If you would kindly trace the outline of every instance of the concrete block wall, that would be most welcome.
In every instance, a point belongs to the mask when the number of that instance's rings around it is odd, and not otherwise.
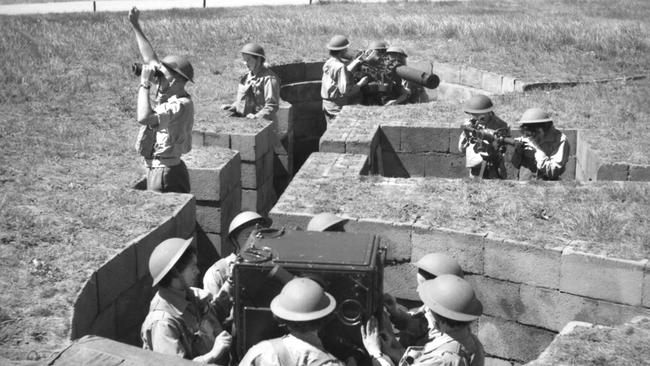
[[[250,210],[265,214],[269,211],[277,199],[274,189],[274,172],[276,155],[275,150],[279,149],[278,128],[276,122],[264,120],[248,120],[244,118],[227,117],[215,118],[214,122],[197,124],[193,132],[193,145],[198,146],[216,146],[233,150],[239,152],[239,175],[241,183],[241,210]]]
[[[173,213],[154,229],[132,240],[126,244],[123,250],[107,261],[90,276],[77,295],[72,312],[70,331],[70,339],[74,340],[85,335],[94,334],[137,346],[140,345],[140,327],[147,313],[154,290],[151,286],[152,280],[148,268],[148,261],[152,251],[163,240],[173,237],[188,238],[195,235],[195,214],[196,200],[192,195],[184,194],[182,204],[177,207]]]
[[[361,205],[353,211],[344,213],[350,220],[346,226],[347,231],[372,233],[382,235],[389,246],[389,264],[385,272],[385,288],[399,288],[399,295],[406,300],[417,300],[415,280],[403,279],[415,273],[398,265],[394,271],[391,263],[417,260],[428,252],[445,252],[458,260],[484,306],[484,315],[478,320],[478,333],[492,364],[521,364],[535,359],[567,322],[577,320],[606,325],[615,325],[628,321],[638,315],[650,315],[650,269],[648,259],[631,261],[579,252],[574,247],[577,243],[559,244],[555,247],[541,247],[502,238],[492,233],[469,233],[430,226],[420,222],[374,218],[372,212],[364,212]],[[351,165],[348,174],[337,169],[335,177],[329,175],[337,161],[351,158],[361,163],[363,155],[317,153],[310,158],[270,213],[275,222],[287,227],[304,227],[313,215],[324,210],[323,202],[305,200],[299,189],[294,194],[293,185],[311,187],[317,182],[318,189],[331,189],[339,177],[357,175],[360,165]],[[394,179],[385,178],[372,181],[379,192],[389,190]],[[409,180],[400,179],[398,184],[408,184]],[[300,206],[294,203],[299,197],[303,197]]]
[[[622,162],[604,162],[590,145],[586,131],[576,130],[576,180],[585,181],[650,181],[650,166],[646,165],[631,164]]]
[[[198,256],[200,269],[205,269],[220,257],[231,253],[232,249],[227,240],[227,229],[232,218],[241,211],[242,197],[242,170],[244,166],[237,151],[217,146],[203,146],[194,149],[184,157],[190,176],[191,192],[196,198],[196,221],[198,225],[199,241],[206,243],[210,246],[201,247]]]
[[[522,92],[529,83],[512,76],[505,75],[501,75],[491,72],[478,69],[465,65],[460,65],[438,62],[434,62],[433,67],[433,71],[440,77],[441,83],[438,89],[438,100],[455,100],[453,101],[465,100],[473,95],[480,94],[501,94],[513,92]]]

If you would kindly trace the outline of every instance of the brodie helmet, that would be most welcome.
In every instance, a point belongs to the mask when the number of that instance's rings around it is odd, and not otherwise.
[[[152,286],[154,286],[160,282],[164,277],[174,266],[192,242],[193,238],[186,239],[178,238],[170,238],[158,244],[152,253],[149,259],[149,270],[153,280]]]
[[[414,264],[416,267],[433,275],[438,276],[445,274],[452,274],[462,278],[464,276],[463,271],[457,261],[448,255],[441,253],[429,253],[424,256]]]
[[[240,53],[247,54],[259,57],[261,57],[265,60],[266,59],[264,50],[261,45],[254,43],[249,43],[245,45],[241,49]]]
[[[330,40],[327,45],[327,49],[334,51],[338,51],[346,49],[350,46],[350,42],[349,41],[345,36],[341,35],[334,35]]]
[[[273,222],[269,219],[262,216],[256,212],[252,211],[243,211],[234,217],[229,226],[228,236],[232,236],[236,232],[243,227],[248,224],[259,223],[263,226],[269,226]]]
[[[475,293],[470,284],[465,280],[457,276],[449,274],[441,275],[434,279],[423,282],[418,288],[418,292],[421,299],[433,312],[449,319],[463,322],[472,321],[480,317],[483,309],[481,302],[476,298]]]
[[[307,227],[307,231],[317,231],[321,232],[326,231],[333,226],[338,224],[347,222],[349,219],[342,218],[330,213],[324,212],[326,213],[320,213],[314,216],[309,222]]]
[[[386,42],[384,41],[375,41],[370,44],[369,49],[374,50],[383,50],[383,51],[387,50],[388,47]]]
[[[493,104],[490,98],[484,95],[474,95],[467,101],[464,106],[464,112],[469,113],[481,114],[491,112],[493,109]]]
[[[525,111],[522,116],[519,122],[521,125],[528,124],[532,124],[552,122],[550,115],[546,112],[539,108],[530,108]]]
[[[405,57],[409,57],[408,56],[404,50],[403,48],[391,46],[391,47],[388,48],[386,52],[389,53],[387,54],[394,53],[399,54]]]
[[[182,76],[187,80],[194,82],[193,80],[194,72],[192,65],[186,57],[175,55],[170,55],[163,58],[160,62],[166,67],[174,71]]]
[[[319,319],[328,315],[334,311],[336,307],[336,301],[333,296],[323,290],[323,288],[315,281],[309,278],[300,277],[296,277],[285,284],[280,293],[274,297],[270,304],[270,308],[273,314],[282,319],[290,321],[309,321]]]

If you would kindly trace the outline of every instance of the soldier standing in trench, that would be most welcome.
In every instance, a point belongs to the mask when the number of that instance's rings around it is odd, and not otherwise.
[[[327,45],[330,57],[323,66],[323,71],[321,88],[322,106],[324,115],[328,125],[335,119],[352,96],[357,95],[362,87],[368,84],[369,79],[366,75],[355,84],[353,82],[351,72],[357,68],[365,58],[371,58],[375,51],[371,51],[368,55],[364,53],[347,64],[347,51],[350,45],[349,39],[342,35],[336,35],[331,38]]]
[[[241,77],[239,81],[236,99],[233,103],[221,106],[222,109],[233,113],[233,115],[244,117],[251,119],[264,119],[273,121],[277,121],[277,112],[279,108],[280,92],[280,81],[277,75],[266,66],[266,58],[264,49],[259,44],[253,43],[248,43],[242,47],[241,52],[243,60],[248,70],[248,72]]]
[[[175,55],[167,56],[159,60],[150,43],[144,34],[139,23],[139,11],[134,6],[129,12],[128,17],[136,36],[136,40],[144,63],[141,68],[137,104],[137,121],[142,126],[138,137],[137,148],[145,158],[147,169],[147,189],[159,192],[167,192],[190,193],[189,173],[185,164],[181,159],[181,155],[190,152],[192,145],[191,136],[194,120],[194,106],[191,97],[185,89],[186,82],[193,81],[194,72],[192,66],[187,58]],[[149,92],[152,86],[156,86],[155,103],[151,103]]]

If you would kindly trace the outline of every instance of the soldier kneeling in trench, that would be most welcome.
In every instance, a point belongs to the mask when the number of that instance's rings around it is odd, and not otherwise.
[[[248,70],[248,72],[241,77],[239,81],[236,99],[233,103],[222,105],[221,109],[231,112],[234,116],[245,117],[251,119],[265,119],[277,122],[277,112],[279,108],[280,92],[280,80],[278,76],[266,66],[266,58],[264,49],[258,44],[254,43],[248,43],[242,47],[241,52],[243,60]]]
[[[482,315],[482,305],[476,297],[471,285],[463,279],[454,275],[441,275],[434,279],[423,282],[418,288],[418,294],[426,306],[431,309],[437,328],[440,334],[422,346],[412,346],[405,349],[395,340],[393,332],[389,329],[379,329],[377,320],[373,317],[361,328],[362,339],[367,352],[380,366],[407,366],[412,364],[425,366],[482,366],[484,362],[484,349],[477,337],[471,332],[470,324]]]
[[[143,348],[166,354],[175,355],[198,362],[224,365],[228,365],[229,351],[232,341],[231,335],[223,329],[220,321],[226,315],[221,305],[221,299],[215,299],[206,291],[193,287],[199,273],[196,254],[194,248],[190,246],[193,239],[170,238],[159,244],[153,251],[149,260],[149,268],[153,281],[152,286],[158,285],[159,289],[151,301],[150,310],[142,325],[141,332]]]

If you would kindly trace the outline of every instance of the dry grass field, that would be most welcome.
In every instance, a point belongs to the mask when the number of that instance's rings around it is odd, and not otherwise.
[[[158,207],[138,207],[136,194],[127,189],[142,172],[132,145],[136,131],[134,111],[138,80],[130,74],[130,66],[139,55],[125,14],[68,14],[35,16],[0,17],[0,82],[0,185],[0,356],[17,360],[43,358],[66,343],[71,302],[87,275],[135,233],[152,226],[161,218],[149,213],[164,211],[165,203]],[[271,63],[325,59],[325,43],[335,32],[349,35],[354,47],[364,47],[377,38],[405,48],[413,58],[462,64],[530,80],[588,80],[614,76],[647,75],[650,69],[649,2],[645,0],[543,1],[512,1],[435,3],[338,4],[291,7],[265,7],[148,12],[142,13],[143,27],[160,55],[187,53],[195,66],[197,83],[188,87],[198,108],[232,98],[237,77],[243,70],[237,50],[249,40],[264,44]],[[559,109],[563,120],[594,131],[606,159],[648,163],[649,86],[648,82],[586,87],[567,91],[545,91],[498,98],[499,108],[515,116],[526,105],[545,99],[545,107]],[[647,220],[641,223],[646,231],[634,234],[647,237]],[[443,107],[456,114],[458,106]],[[411,106],[408,113],[418,113]]]

